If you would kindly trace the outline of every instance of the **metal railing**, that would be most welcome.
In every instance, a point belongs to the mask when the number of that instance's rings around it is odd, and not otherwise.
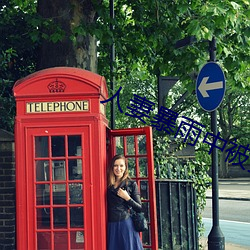
[[[198,231],[197,227],[196,204],[196,193],[192,185],[192,182],[187,180],[171,179],[157,179],[156,182],[157,211],[158,221],[158,230],[159,250],[198,250]]]

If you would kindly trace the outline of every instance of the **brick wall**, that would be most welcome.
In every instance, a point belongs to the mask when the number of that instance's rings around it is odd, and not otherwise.
[[[15,226],[16,222],[15,215],[15,170],[14,147],[14,135],[6,131],[0,129],[0,250],[15,250]]]

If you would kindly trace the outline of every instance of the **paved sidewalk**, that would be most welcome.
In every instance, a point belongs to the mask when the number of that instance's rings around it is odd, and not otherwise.
[[[242,190],[226,189],[220,189],[220,186],[219,188],[219,199],[226,199],[245,200],[250,200],[250,190],[244,190],[242,187]],[[239,184],[239,186],[242,184],[250,186],[250,178],[236,178],[232,179],[220,179],[219,182],[219,186],[222,185],[230,183],[231,184]],[[212,186],[211,188],[207,190],[206,195],[207,198],[212,198]]]
[[[241,190],[240,192],[237,190],[219,190],[219,199],[227,199],[244,200],[250,200],[250,193],[249,191],[245,191]],[[206,197],[208,198],[212,198],[212,189],[208,189],[206,193]]]
[[[230,243],[225,243],[225,250],[250,250],[250,247],[245,247],[237,245]],[[208,250],[207,237],[206,239],[205,237],[201,239],[200,243],[202,246],[202,250]]]
[[[244,185],[249,185],[250,187],[250,177],[248,178],[244,178],[224,179],[220,179],[219,182],[219,186],[221,185],[225,185],[230,184],[234,185],[236,184],[240,186],[241,185],[242,185],[242,189],[238,190],[230,189],[222,189],[219,187],[219,199],[238,200],[249,200],[250,202],[250,190],[246,190],[244,189]],[[250,250],[250,247],[246,247],[225,242],[225,250]],[[209,240],[205,237],[203,237],[199,243],[203,246],[202,250],[208,250],[208,245],[207,240]],[[206,195],[207,198],[212,198],[212,186],[211,188],[207,190]]]

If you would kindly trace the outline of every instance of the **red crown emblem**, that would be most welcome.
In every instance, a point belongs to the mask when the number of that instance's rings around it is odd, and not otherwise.
[[[64,82],[58,81],[56,78],[56,81],[49,83],[47,87],[48,87],[49,91],[49,92],[53,93],[58,92],[64,92],[66,87],[66,84],[62,83]]]

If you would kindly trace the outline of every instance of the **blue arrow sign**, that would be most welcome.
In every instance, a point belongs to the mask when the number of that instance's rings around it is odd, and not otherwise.
[[[196,94],[198,101],[200,105],[204,110],[209,112],[213,111],[218,108],[222,101],[224,97],[226,87],[224,74],[221,68],[217,63],[213,62],[208,62],[210,63],[205,64],[201,70],[197,78],[196,85]]]

